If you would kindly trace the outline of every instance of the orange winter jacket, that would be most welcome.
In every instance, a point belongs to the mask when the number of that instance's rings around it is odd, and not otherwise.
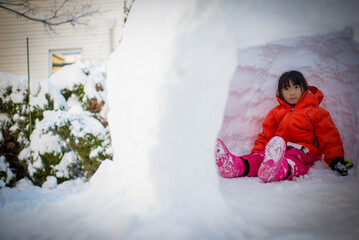
[[[317,159],[321,159],[323,153],[325,162],[329,164],[334,158],[339,157],[344,158],[344,153],[342,141],[339,133],[328,111],[327,111],[319,106],[323,98],[323,93],[315,87],[310,86],[293,108],[289,104],[278,97],[277,98],[279,105],[270,111],[263,123],[262,130],[254,144],[252,152],[257,152],[264,149],[268,141],[275,136],[280,136],[287,142],[297,143],[306,147]]]

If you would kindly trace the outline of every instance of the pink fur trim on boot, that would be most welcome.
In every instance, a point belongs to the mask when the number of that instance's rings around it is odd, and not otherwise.
[[[218,172],[222,177],[229,178],[237,177],[242,175],[244,171],[244,164],[242,160],[238,157],[230,153],[223,141],[219,139],[217,139],[215,155],[216,157],[216,163],[218,167]]]
[[[286,143],[281,137],[275,136],[268,142],[265,148],[265,154],[264,159],[258,171],[258,176],[262,181],[267,182],[271,182],[277,180],[278,174],[281,167],[285,161],[284,157],[286,149]]]

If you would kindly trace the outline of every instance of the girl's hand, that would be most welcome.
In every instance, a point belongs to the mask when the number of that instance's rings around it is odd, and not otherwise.
[[[348,171],[352,166],[353,168],[353,163],[350,161],[346,159],[340,158],[335,158],[330,164],[330,168],[334,171],[335,171],[339,172],[342,176],[346,176],[348,175]]]

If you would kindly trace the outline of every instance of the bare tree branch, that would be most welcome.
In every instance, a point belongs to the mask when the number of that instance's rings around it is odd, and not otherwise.
[[[124,15],[125,15],[124,19],[124,23],[126,23],[128,15],[134,2],[136,1],[134,0],[124,0]]]
[[[20,17],[23,17],[30,20],[43,23],[51,29],[51,26],[54,26],[62,24],[69,23],[73,25],[80,24],[88,25],[84,18],[89,17],[99,12],[99,8],[93,10],[91,4],[72,0],[52,0],[52,5],[50,1],[19,0],[0,0],[0,8],[8,11]],[[41,2],[42,2],[42,6],[35,4]]]

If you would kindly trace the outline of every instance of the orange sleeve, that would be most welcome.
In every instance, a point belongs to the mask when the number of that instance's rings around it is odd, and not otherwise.
[[[253,153],[263,150],[270,139],[275,136],[275,134],[277,123],[273,110],[271,110],[266,117],[262,125],[262,132],[258,134],[258,136],[254,143],[252,150]]]
[[[314,125],[315,129],[315,133],[321,150],[324,154],[324,158],[325,162],[329,164],[334,158],[339,157],[344,158],[344,153],[343,144],[339,132],[334,123],[328,111],[324,110],[325,109],[320,108],[317,115],[317,118]]]

